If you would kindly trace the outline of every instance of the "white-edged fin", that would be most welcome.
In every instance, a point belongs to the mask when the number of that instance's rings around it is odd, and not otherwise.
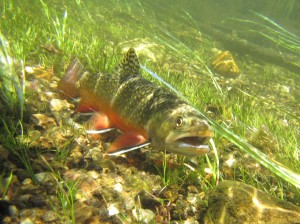
[[[116,129],[114,128],[106,128],[108,129],[96,130],[86,130],[86,133],[89,134],[100,134],[105,133]]]
[[[106,153],[107,155],[112,156],[116,156],[126,153],[130,151],[133,151],[140,148],[150,145],[150,142],[148,142],[138,145],[133,146],[133,147],[121,149],[115,152],[110,153]]]

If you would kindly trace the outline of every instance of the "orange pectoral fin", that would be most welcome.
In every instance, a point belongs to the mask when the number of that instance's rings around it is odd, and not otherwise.
[[[93,112],[97,111],[97,108],[90,103],[86,100],[85,100],[82,98],[79,103],[77,107],[77,111],[80,112],[85,113],[89,112]]]
[[[111,131],[115,129],[115,125],[111,122],[105,113],[97,112],[92,117],[86,124],[85,126],[86,130],[86,133],[94,135],[96,135],[104,133]]]
[[[95,130],[100,130],[114,128],[115,126],[110,120],[106,114],[101,112],[98,112],[94,114],[88,123],[91,124],[88,126]]]
[[[117,137],[117,138],[106,152],[106,154],[111,155],[117,155],[130,151],[143,147],[150,144],[148,140],[143,135],[133,132],[126,132]]]

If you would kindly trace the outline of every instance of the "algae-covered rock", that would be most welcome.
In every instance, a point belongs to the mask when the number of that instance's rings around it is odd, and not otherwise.
[[[214,189],[208,193],[207,197],[208,201],[208,209],[204,218],[204,223],[208,224],[212,223],[216,224],[227,223],[232,223],[239,224],[246,223],[248,224],[253,223],[257,224],[278,223],[283,224],[300,223],[300,208],[287,202],[282,201],[249,185],[235,181],[224,181]]]

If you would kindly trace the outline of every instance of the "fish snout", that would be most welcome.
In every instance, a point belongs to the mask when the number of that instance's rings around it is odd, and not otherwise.
[[[192,127],[198,131],[199,132],[201,132],[201,135],[205,136],[209,138],[213,137],[214,135],[213,131],[211,127],[207,121],[205,120],[195,120],[193,121],[192,122]]]
[[[210,126],[206,120],[193,120],[191,123],[191,124],[193,127],[197,127],[197,129],[205,131],[204,130],[211,128],[210,127]]]

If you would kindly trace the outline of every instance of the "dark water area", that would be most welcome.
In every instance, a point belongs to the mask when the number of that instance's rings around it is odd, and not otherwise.
[[[173,15],[182,14],[182,10],[189,12],[193,17],[202,22],[221,22],[228,18],[232,18],[237,17],[241,19],[251,19],[255,18],[251,11],[263,14],[267,17],[272,19],[283,25],[287,25],[289,30],[290,28],[292,32],[299,32],[296,27],[298,26],[299,16],[298,11],[300,7],[299,2],[295,1],[284,1],[286,2],[278,1],[243,1],[239,0],[211,1],[204,1],[172,1],[172,4],[166,1],[162,2],[156,1],[151,1],[153,8],[167,11],[168,10],[173,11]]]

